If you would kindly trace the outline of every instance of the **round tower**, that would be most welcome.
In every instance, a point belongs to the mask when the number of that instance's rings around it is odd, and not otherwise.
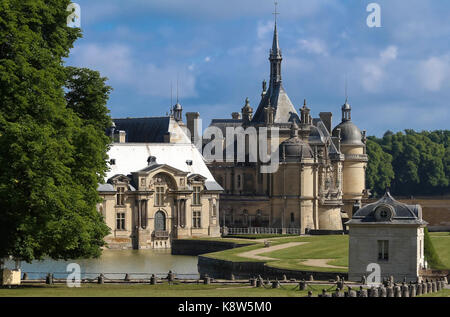
[[[351,107],[347,100],[342,107],[342,121],[333,131],[333,136],[340,138],[340,150],[343,155],[344,153],[343,176],[343,200],[345,212],[351,217],[354,207],[361,205],[361,201],[366,188],[365,185],[365,172],[367,161],[365,138],[363,141],[363,135],[360,130],[351,120]]]

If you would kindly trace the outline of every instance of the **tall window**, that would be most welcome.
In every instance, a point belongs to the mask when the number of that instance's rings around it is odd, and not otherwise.
[[[201,212],[199,211],[193,211],[193,228],[201,228]]]
[[[241,186],[241,175],[237,175],[237,186],[240,190]]]
[[[154,225],[155,231],[165,231],[166,229],[166,218],[165,214],[161,211],[158,211],[155,215]]]
[[[193,189],[193,205],[201,205],[201,197],[200,193],[201,191],[201,187],[199,186],[194,186]]]
[[[294,213],[291,213],[290,216],[290,220],[292,224],[295,220],[295,218]]]
[[[378,243],[378,260],[388,260],[389,258],[389,241],[387,240],[379,240]]]
[[[155,195],[155,206],[163,206],[164,204],[164,186],[158,186],[154,189],[156,190]]]
[[[125,213],[117,213],[116,216],[116,230],[125,230]]]
[[[123,187],[118,187],[117,190],[117,205],[122,206],[124,205],[125,200],[125,196],[124,191],[125,193],[125,188]]]

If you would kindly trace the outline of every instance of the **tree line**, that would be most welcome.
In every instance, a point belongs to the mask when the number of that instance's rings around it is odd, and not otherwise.
[[[388,130],[381,139],[374,136],[367,137],[367,152],[369,160],[366,172],[366,186],[376,198],[384,194],[386,187],[390,188],[391,193],[398,196],[431,195],[445,195],[450,193],[450,130],[425,131],[419,132],[408,129],[402,132],[394,133]]]

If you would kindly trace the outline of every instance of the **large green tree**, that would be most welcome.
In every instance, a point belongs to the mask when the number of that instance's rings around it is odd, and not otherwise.
[[[370,189],[373,195],[378,196],[384,194],[386,188],[390,187],[391,183],[394,178],[394,172],[392,166],[392,157],[389,153],[384,152],[381,146],[373,140],[373,137],[369,137],[367,141],[366,147],[369,161],[367,166],[366,173],[366,187]]]
[[[369,162],[367,170],[367,186],[379,195],[379,187],[387,185],[383,180],[391,177],[389,170],[387,165],[391,164],[394,174],[391,184],[391,189],[394,194],[399,195],[437,195],[450,193],[450,131],[424,131],[419,133],[412,130],[406,130],[403,132],[394,133],[390,131],[386,132],[382,138],[370,137],[367,147],[367,151],[369,156]],[[386,168],[380,169],[380,160],[383,156],[383,161]]]
[[[0,203],[0,258],[11,256],[28,262],[46,256],[59,259],[99,256],[108,230],[101,216],[95,208],[99,198],[96,191],[97,183],[102,180],[107,168],[105,160],[108,141],[102,133],[109,120],[105,105],[110,90],[98,75],[83,70],[67,69],[62,60],[67,57],[76,39],[81,36],[80,30],[66,27],[68,0],[1,0],[0,5]],[[77,80],[85,75],[94,81]],[[89,113],[91,105],[95,110]]]

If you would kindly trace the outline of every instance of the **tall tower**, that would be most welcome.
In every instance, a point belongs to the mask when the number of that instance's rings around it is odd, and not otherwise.
[[[282,57],[281,50],[279,46],[277,26],[277,22],[275,21],[274,33],[273,38],[273,42],[272,47],[269,58],[270,64],[270,83],[272,88],[276,87],[282,81],[281,74],[281,69]]]
[[[368,159],[366,153],[366,148],[365,139],[359,128],[351,121],[351,107],[347,99],[345,103],[341,108],[342,112],[342,121],[333,131],[333,136],[340,137],[340,149],[343,155],[344,153],[343,176],[343,197],[344,209],[350,217],[353,213],[354,207],[360,205],[366,188],[365,183],[365,171]]]

